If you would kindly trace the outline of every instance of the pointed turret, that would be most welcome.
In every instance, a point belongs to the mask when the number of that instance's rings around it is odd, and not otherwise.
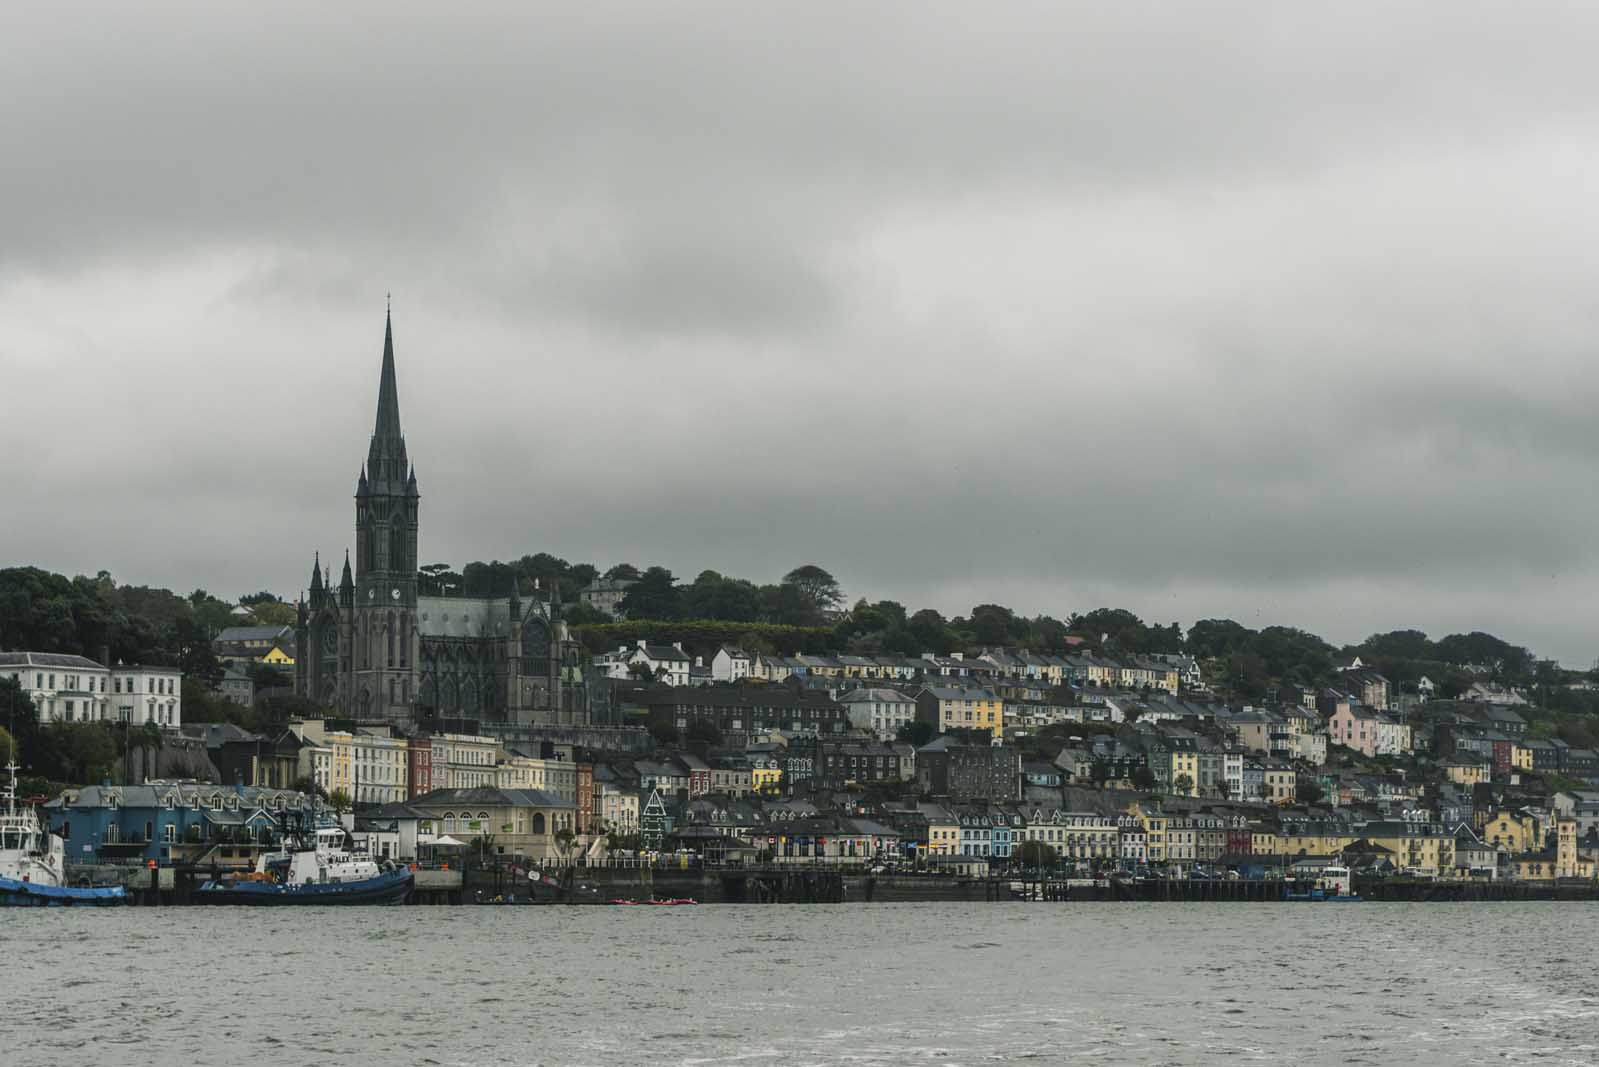
[[[348,549],[346,551],[339,591],[341,604],[348,606],[353,606],[355,585],[352,572]]]
[[[363,463],[358,481],[357,498],[367,498],[370,494],[370,489],[366,465]]]
[[[319,552],[316,552],[311,579],[310,589],[313,594],[321,592],[324,589],[320,561]]]
[[[413,465],[410,470],[406,485],[406,495],[410,498],[417,498],[419,495],[415,470]]]
[[[512,623],[521,620],[521,604],[518,579],[513,574],[510,584],[509,612]]]

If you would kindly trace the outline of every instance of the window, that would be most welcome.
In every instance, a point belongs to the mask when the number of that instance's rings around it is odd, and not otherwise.
[[[177,826],[172,823],[167,823],[163,828],[162,838],[165,843],[175,843]]]

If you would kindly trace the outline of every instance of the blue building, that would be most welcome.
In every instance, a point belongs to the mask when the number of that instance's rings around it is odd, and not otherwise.
[[[65,836],[68,862],[197,864],[248,867],[262,850],[275,844],[276,819],[285,811],[305,811],[311,801],[299,792],[258,787],[212,785],[204,783],[155,781],[139,785],[103,785],[68,791],[44,806],[44,818],[52,830]]]

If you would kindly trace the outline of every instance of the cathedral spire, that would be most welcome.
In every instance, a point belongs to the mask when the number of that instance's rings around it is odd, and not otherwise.
[[[401,434],[392,334],[391,315],[386,310],[384,350],[381,373],[378,405],[374,433],[375,437],[400,438]]]
[[[320,560],[319,552],[316,552],[310,588],[312,592],[320,592],[323,588]]]
[[[344,563],[340,586],[341,591],[353,590],[354,585],[348,549],[346,550]]]

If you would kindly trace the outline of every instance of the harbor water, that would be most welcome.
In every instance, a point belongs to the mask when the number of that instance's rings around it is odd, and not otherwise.
[[[1589,948],[1599,915],[1592,904],[1013,904],[793,906],[47,910],[1,913],[0,1060],[33,1067],[121,1064],[519,1065],[616,1067],[622,1065],[1176,1064],[1592,1064],[1599,1061],[1599,981]]]

